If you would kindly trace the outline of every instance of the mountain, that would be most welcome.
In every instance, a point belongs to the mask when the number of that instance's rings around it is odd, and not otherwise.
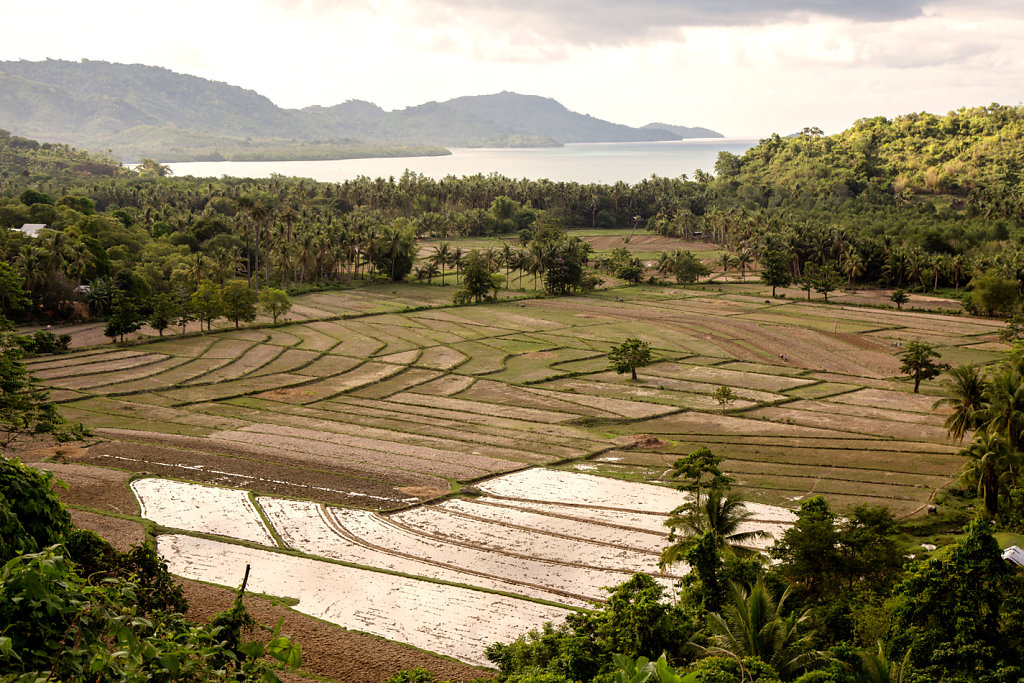
[[[571,111],[553,99],[507,92],[432,102],[388,113],[373,103],[355,100],[329,107],[315,106],[297,110],[280,108],[261,94],[225,83],[177,73],[161,67],[87,60],[78,61],[0,61],[0,127],[39,139],[113,151],[127,161],[150,156],[164,161],[209,158],[328,158],[332,155],[411,155],[445,153],[441,147],[476,147],[555,146],[569,142],[625,142],[681,139],[684,131],[697,130],[715,136],[714,131],[659,125],[636,128],[613,123]]]
[[[700,127],[690,127],[666,124],[662,123],[651,123],[641,127],[641,130],[666,131],[675,135],[680,139],[709,138],[723,138],[724,135],[716,131]]]

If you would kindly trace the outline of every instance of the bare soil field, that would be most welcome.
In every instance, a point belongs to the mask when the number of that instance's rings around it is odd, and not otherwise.
[[[867,291],[805,301],[798,291],[772,300],[761,285],[751,282],[691,287],[629,287],[574,297],[448,308],[452,288],[412,284],[360,288],[298,296],[290,326],[230,329],[119,348],[96,336],[98,323],[73,328],[74,345],[107,342],[66,355],[34,358],[29,361],[68,415],[95,429],[97,442],[57,451],[28,444],[26,458],[44,464],[72,486],[64,495],[84,525],[126,542],[141,533],[139,523],[102,514],[140,514],[126,483],[131,476],[148,475],[254,491],[259,495],[384,514],[449,495],[468,484],[487,490],[491,477],[541,464],[594,474],[617,485],[629,481],[666,484],[673,460],[705,444],[721,455],[743,494],[758,503],[794,508],[811,495],[825,494],[837,508],[864,502],[888,504],[898,515],[918,514],[962,464],[941,426],[945,416],[930,406],[943,391],[939,380],[924,382],[919,396],[898,372],[901,345],[914,338],[935,342],[947,363],[992,362],[1007,348],[995,336],[1002,324],[963,316],[856,306],[883,303],[884,291]],[[521,494],[488,491],[489,506],[399,517],[415,530],[417,552],[439,552],[433,543],[459,543],[492,554],[504,538],[488,526],[502,506],[527,527],[542,514],[557,519],[543,533],[556,537],[575,513],[566,502],[520,500]],[[607,349],[632,335],[651,343],[656,361],[633,382],[608,370]],[[641,513],[592,503],[586,514],[590,521],[659,532],[665,510]],[[537,537],[523,535],[515,552],[551,563],[551,550]],[[653,235],[636,235],[626,247],[639,253],[669,248]],[[587,236],[603,250],[627,244],[621,235]],[[723,407],[712,396],[720,386],[730,387],[740,399]],[[375,531],[382,543],[403,528],[391,522]],[[919,298],[921,308],[957,306]]]

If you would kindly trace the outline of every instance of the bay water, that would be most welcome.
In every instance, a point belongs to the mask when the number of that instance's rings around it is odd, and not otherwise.
[[[298,177],[306,177],[325,182],[341,182],[363,176],[374,178],[400,177],[406,169],[437,180],[446,177],[496,173],[507,177],[611,184],[620,181],[632,184],[653,175],[674,178],[684,174],[691,178],[698,168],[712,174],[719,152],[726,151],[740,155],[758,142],[752,139],[717,138],[661,142],[619,143],[579,143],[550,148],[454,148],[451,155],[435,157],[405,157],[314,161],[206,162],[168,163],[175,176],[218,177],[222,176],[264,178],[276,174]]]

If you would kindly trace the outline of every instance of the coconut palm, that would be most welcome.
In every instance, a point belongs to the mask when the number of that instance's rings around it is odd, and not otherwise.
[[[841,270],[847,277],[847,289],[852,289],[852,280],[862,276],[865,271],[865,265],[864,260],[859,251],[855,246],[849,245],[843,256]]]
[[[989,518],[995,518],[999,512],[999,494],[1011,478],[1011,463],[1014,453],[1000,434],[993,434],[985,429],[980,429],[971,445],[959,453],[972,461],[966,466],[968,477],[972,481],[976,479],[978,495],[982,497],[986,513]]]
[[[934,403],[933,409],[945,406],[952,406],[954,411],[943,424],[952,440],[962,442],[967,431],[975,429],[979,426],[979,412],[984,406],[984,391],[986,385],[979,368],[972,363],[955,367],[948,372],[949,378],[944,384],[948,395]]]
[[[978,423],[985,426],[991,432],[1002,435],[1008,445],[1016,452],[1022,444],[1024,433],[1024,378],[1019,367],[1012,365],[995,374],[985,388],[983,396],[986,405],[978,413]]]
[[[702,649],[704,655],[722,654],[738,658],[757,657],[772,667],[784,678],[789,678],[805,667],[821,659],[825,655],[812,649],[812,632],[801,632],[803,626],[809,619],[809,610],[784,616],[784,604],[791,591],[787,589],[777,601],[761,579],[749,589],[730,581],[728,602],[721,612],[710,614],[711,646]]]
[[[451,248],[448,242],[440,242],[434,249],[429,258],[430,264],[440,269],[441,274],[442,286],[444,283],[445,268],[450,260],[451,256]]]
[[[713,533],[719,550],[732,552],[736,554],[751,554],[756,552],[742,545],[764,535],[763,531],[741,531],[741,527],[752,518],[754,513],[747,510],[745,504],[739,495],[714,488],[698,495],[695,500],[678,508],[671,513],[665,524],[670,527],[669,544],[663,551],[659,563],[663,568],[682,560],[697,539],[709,532]]]
[[[906,654],[901,662],[897,663],[889,659],[884,643],[880,639],[877,643],[877,652],[861,654],[862,667],[868,683],[907,683],[910,679],[910,649]]]
[[[741,280],[745,280],[745,271],[751,264],[754,259],[753,253],[748,248],[741,248],[735,256],[735,263],[741,272]]]

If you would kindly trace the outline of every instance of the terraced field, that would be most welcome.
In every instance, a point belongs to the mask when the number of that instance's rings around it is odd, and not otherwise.
[[[608,596],[603,587],[619,584],[638,571],[649,573],[669,591],[686,566],[661,574],[656,563],[667,536],[662,520],[687,498],[671,489],[540,468],[493,478],[481,486],[487,495],[471,500],[454,500],[388,514],[250,494],[244,491],[162,479],[140,478],[131,483],[144,517],[161,526],[158,546],[173,572],[188,578],[228,585],[238,582],[238,568],[251,565],[251,589],[296,600],[295,609],[337,624],[408,643],[473,664],[485,665],[484,649],[493,642],[509,640],[548,621],[560,622],[571,609],[587,608]],[[794,517],[787,509],[763,507],[753,524],[777,535]],[[212,534],[232,541],[210,539]],[[281,549],[302,553],[281,554]]]
[[[929,339],[952,363],[993,361],[1001,350],[992,321],[686,289],[639,286],[580,297],[391,313],[384,292],[364,294],[380,312],[352,319],[308,321],[277,328],[230,330],[121,348],[99,347],[33,361],[31,369],[47,382],[66,416],[83,421],[105,439],[76,457],[80,462],[368,509],[390,510],[454,491],[465,483],[535,465],[552,465],[643,481],[662,481],[673,459],[705,443],[727,458],[726,466],[752,500],[793,506],[812,493],[827,494],[838,506],[863,501],[885,502],[901,515],[918,511],[960,466],[941,426],[944,416],[931,410],[938,386],[926,383],[920,396],[909,393],[909,382],[897,377],[901,344],[913,339]],[[607,370],[606,351],[627,336],[639,336],[655,346],[657,359],[635,382]],[[738,398],[724,414],[712,395],[719,386],[731,387]],[[318,310],[341,313],[324,293]],[[342,299],[351,306],[355,295],[346,291]]]
[[[648,572],[669,587],[686,566],[661,576],[656,561],[666,540],[665,515],[684,500],[668,478],[673,460],[705,444],[718,453],[757,517],[749,527],[780,536],[801,500],[822,493],[838,508],[863,502],[888,504],[899,517],[920,513],[962,465],[942,426],[945,415],[931,410],[940,385],[926,381],[919,396],[898,373],[901,345],[916,338],[930,341],[950,363],[995,361],[1006,347],[996,338],[1001,324],[985,320],[764,297],[755,284],[702,288],[633,287],[568,298],[450,307],[435,294],[445,288],[402,285],[390,297],[382,287],[308,296],[295,323],[157,340],[125,348],[102,346],[29,361],[67,417],[84,422],[99,438],[83,446],[60,450],[61,462],[46,464],[72,483],[67,497],[82,523],[141,537],[136,513],[156,524],[159,549],[181,576],[235,587],[246,564],[253,566],[252,590],[298,599],[295,609],[325,620],[481,665],[485,646],[592,604],[634,571]],[[635,381],[608,371],[607,350],[632,335],[650,342],[657,358]],[[737,400],[724,410],[712,396],[722,385],[732,388]],[[412,300],[424,309],[401,312]]]

